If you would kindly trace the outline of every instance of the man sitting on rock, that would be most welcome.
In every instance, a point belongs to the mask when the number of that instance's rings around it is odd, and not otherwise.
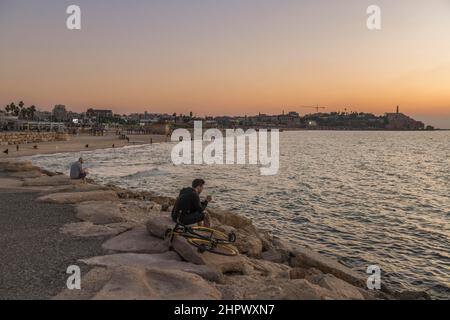
[[[192,187],[184,188],[181,190],[179,195],[175,203],[174,207],[172,211],[172,219],[176,222],[180,223],[184,225],[191,225],[197,223],[200,227],[203,221],[203,225],[210,228],[210,218],[208,213],[206,209],[208,202],[212,200],[210,196],[208,196],[205,201],[201,202],[199,196],[203,190],[205,182],[203,179],[195,179],[192,183]]]
[[[82,179],[84,182],[87,174],[88,174],[87,170],[83,169],[83,167],[82,165],[84,161],[83,162],[83,158],[80,157],[78,161],[74,162],[71,166],[70,171],[70,178],[73,179]]]

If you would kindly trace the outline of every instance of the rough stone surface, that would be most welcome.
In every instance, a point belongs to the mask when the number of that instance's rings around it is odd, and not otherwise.
[[[198,248],[189,243],[187,239],[183,236],[175,235],[171,243],[171,247],[185,260],[194,264],[202,265],[206,264],[206,263],[203,257],[203,254],[198,251]]]
[[[11,177],[23,179],[28,179],[37,178],[45,176],[40,170],[29,170],[31,171],[15,172],[11,173],[10,176]]]
[[[363,287],[365,283],[365,279],[358,273],[340,264],[335,260],[331,259],[311,250],[306,248],[296,247],[293,251],[293,256],[290,260],[291,267],[298,267],[309,268],[313,267],[320,270],[324,273],[329,273],[354,285],[359,287]]]
[[[109,188],[94,184],[86,183],[77,183],[73,184],[56,186],[40,186],[41,190],[40,195],[45,195],[57,193],[81,192],[94,191],[105,191],[110,190]]]
[[[113,191],[88,191],[86,192],[78,192],[60,193],[56,193],[42,196],[36,199],[36,201],[41,202],[55,203],[62,204],[74,204],[87,201],[93,201],[97,200],[108,201],[114,201],[118,200],[117,194]]]
[[[118,202],[104,201],[85,201],[87,202],[82,202],[76,205],[76,215],[80,220],[85,221],[91,222],[95,224],[108,224],[121,222],[125,222],[127,220],[122,217],[120,208]]]
[[[249,219],[238,215],[234,213],[229,212],[214,208],[215,209],[209,209],[208,207],[208,212],[210,213],[211,217],[218,220],[221,224],[231,226],[237,229],[252,225],[252,221]]]
[[[174,228],[175,224],[170,217],[168,213],[160,213],[156,215],[154,215],[147,221],[146,226],[149,233],[154,236],[159,238],[164,239],[167,229]]]
[[[208,252],[204,252],[202,255],[203,260],[206,265],[213,267],[219,270],[224,274],[228,273],[229,274],[235,273],[236,274],[246,274],[250,273],[253,269],[248,263],[246,257],[241,255],[233,256],[225,256]]]
[[[181,260],[177,253],[173,252],[169,252],[161,254],[146,254],[126,253],[101,256],[79,260],[82,262],[89,265],[108,267],[128,266],[137,267],[155,267],[170,270],[180,270],[185,272],[197,274],[207,280],[220,283],[223,282],[223,276],[219,269],[209,266],[203,265],[195,265]]]
[[[256,232],[252,233],[247,232],[239,230],[236,235],[236,241],[235,245],[238,249],[240,253],[248,255],[250,257],[258,258],[261,257],[263,246],[261,241],[257,236]]]
[[[65,289],[52,298],[52,300],[88,300],[93,298],[104,286],[111,279],[112,275],[112,269],[99,267],[95,267],[88,272],[84,275],[82,275],[81,282],[81,290],[75,290]]]
[[[21,161],[21,162],[13,160],[4,160],[0,161],[0,171],[9,172],[22,172],[27,171],[38,170],[40,169],[34,166],[33,166],[31,161]]]
[[[253,267],[254,270],[263,276],[269,277],[273,277],[290,278],[290,273],[291,269],[289,266],[264,260],[250,258],[248,261],[249,265]]]
[[[333,292],[339,299],[352,300],[364,300],[363,296],[360,292],[358,288],[330,274],[324,274],[318,275],[308,277],[308,281],[319,286],[327,289]]]
[[[54,176],[44,176],[36,178],[32,178],[24,179],[23,186],[59,186],[64,185],[77,184],[82,183],[82,180],[74,180],[65,175],[56,175]]]
[[[65,234],[71,235],[77,237],[102,237],[113,236],[124,232],[134,227],[134,225],[129,223],[116,223],[105,225],[96,225],[90,222],[77,222],[64,225],[60,231]]]
[[[169,246],[167,242],[163,240],[149,235],[145,227],[137,227],[132,229],[106,241],[102,246],[104,249],[122,252],[147,253],[161,253],[165,252],[169,250]]]
[[[124,200],[120,201],[120,208],[121,216],[128,221],[136,222],[136,223],[144,225],[151,217],[160,215],[160,205],[152,201],[143,201],[133,200],[135,199],[129,200]]]
[[[306,269],[304,268],[297,267],[291,269],[289,274],[291,279],[309,279],[309,277],[310,277],[323,274],[320,270],[313,268]]]
[[[93,299],[100,300],[203,300],[216,300],[221,299],[221,293],[206,281],[197,275],[177,270],[165,270],[158,268],[119,267],[114,269],[111,279],[96,295]]]

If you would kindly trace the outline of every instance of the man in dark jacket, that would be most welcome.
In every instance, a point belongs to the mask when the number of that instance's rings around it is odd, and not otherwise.
[[[201,179],[195,179],[192,183],[192,187],[182,189],[175,203],[174,207],[172,211],[172,219],[176,222],[178,222],[184,225],[191,225],[197,223],[200,225],[203,220],[203,225],[209,227],[210,225],[210,220],[209,215],[206,210],[207,205],[210,200],[211,202],[211,198],[209,195],[205,201],[201,202],[199,196],[203,190],[204,185],[205,181]]]

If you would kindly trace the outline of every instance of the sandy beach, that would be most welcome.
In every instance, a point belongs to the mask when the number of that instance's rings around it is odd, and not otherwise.
[[[15,145],[1,146],[0,160],[3,159],[11,159],[26,156],[30,156],[40,154],[49,154],[65,152],[73,152],[102,149],[115,147],[118,148],[125,146],[134,145],[155,143],[159,143],[168,141],[171,139],[163,135],[128,135],[130,141],[120,139],[116,134],[110,134],[102,136],[95,136],[85,134],[81,135],[71,135],[68,141],[53,141],[49,142],[20,144],[18,152]],[[2,152],[8,148],[8,154]],[[37,145],[37,149],[33,148]]]

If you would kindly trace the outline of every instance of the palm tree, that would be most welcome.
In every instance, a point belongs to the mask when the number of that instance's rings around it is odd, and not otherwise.
[[[35,115],[36,111],[36,108],[33,104],[29,109],[29,113],[32,121],[33,120],[34,120]]]

